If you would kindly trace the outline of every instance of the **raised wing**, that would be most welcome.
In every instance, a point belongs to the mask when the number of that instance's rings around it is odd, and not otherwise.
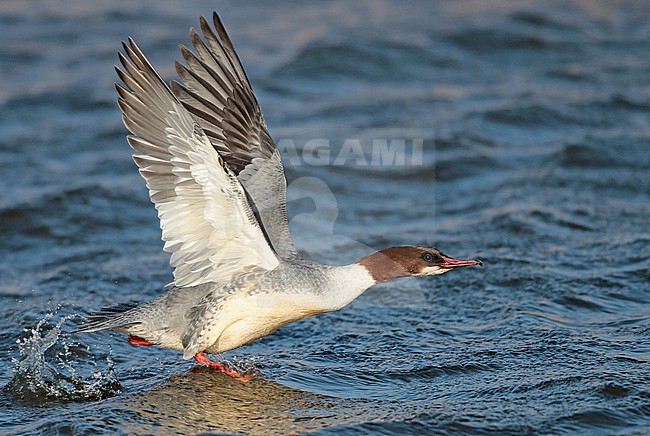
[[[123,44],[130,61],[120,54],[120,60],[125,70],[116,69],[125,87],[115,84],[120,97],[118,102],[123,114],[123,122],[133,135],[127,137],[129,143],[136,152],[134,159],[146,183],[160,219],[165,250],[172,253],[170,264],[174,267],[174,285],[184,287],[210,282],[224,283],[234,275],[260,268],[273,269],[278,265],[278,259],[267,243],[247,200],[245,191],[236,176],[223,161],[191,114],[181,104],[162,80],[130,37],[129,45]]]
[[[186,65],[176,62],[176,69],[184,84],[172,82],[172,90],[188,111],[194,115],[213,146],[237,176],[245,188],[257,213],[263,229],[277,254],[285,259],[298,257],[297,253],[291,241],[286,215],[286,182],[280,156],[266,126],[262,113],[243,68],[223,25],[215,11],[213,20],[218,36],[213,31],[202,16],[199,23],[206,42],[191,28],[190,37],[197,54],[181,45],[180,49]]]

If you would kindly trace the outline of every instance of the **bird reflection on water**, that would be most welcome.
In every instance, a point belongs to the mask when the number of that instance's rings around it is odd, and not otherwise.
[[[223,374],[199,366],[171,376],[166,381],[150,390],[115,398],[115,406],[128,410],[138,417],[132,421],[133,427],[122,428],[127,433],[149,433],[153,431],[167,430],[174,433],[218,432],[222,433],[273,434],[296,433],[336,425],[340,416],[355,402],[296,390],[265,379],[258,378],[249,383],[242,383]],[[159,427],[164,422],[164,428]]]

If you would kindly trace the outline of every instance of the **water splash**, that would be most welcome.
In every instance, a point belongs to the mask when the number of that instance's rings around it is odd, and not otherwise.
[[[239,372],[244,374],[248,374],[251,378],[256,379],[263,378],[263,374],[260,371],[255,364],[255,357],[240,357],[235,355],[230,359],[226,361],[229,366]]]
[[[116,394],[121,390],[121,386],[114,372],[110,349],[107,355],[101,357],[93,355],[88,345],[70,341],[69,336],[61,331],[61,326],[67,321],[80,315],[63,316],[57,323],[51,323],[54,313],[49,313],[32,329],[25,329],[29,336],[17,340],[19,357],[12,359],[14,366],[12,379],[4,389],[20,399],[35,401],[57,400],[62,401],[76,401],[99,400]],[[105,368],[100,367],[104,362]]]

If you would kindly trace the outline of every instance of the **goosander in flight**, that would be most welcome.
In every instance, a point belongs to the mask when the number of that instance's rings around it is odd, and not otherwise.
[[[213,13],[215,33],[203,16],[199,21],[204,40],[191,28],[190,36],[195,52],[179,46],[186,65],[176,62],[176,69],[182,81],[166,85],[131,38],[123,46],[128,59],[119,53],[123,69],[115,68],[124,86],[116,84],[124,124],[132,134],[126,138],[136,153],[133,157],[145,181],[160,220],[165,251],[170,252],[174,278],[171,289],[159,297],[139,305],[119,305],[93,314],[79,331],[110,329],[128,334],[128,341],[134,345],[156,345],[183,351],[183,357],[243,379],[245,375],[224,364],[208,359],[203,353],[221,353],[249,343],[270,333],[283,325],[312,315],[341,309],[373,285],[400,277],[437,275],[456,268],[483,264],[478,260],[458,260],[428,246],[403,246],[388,248],[365,256],[350,265],[332,267],[302,259],[291,241],[285,207],[286,181],[279,153],[270,135],[246,74],[218,15]]]

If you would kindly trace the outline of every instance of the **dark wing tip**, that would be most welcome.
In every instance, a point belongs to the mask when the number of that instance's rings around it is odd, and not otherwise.
[[[201,26],[201,28],[208,25],[208,23],[205,17],[201,15],[199,18],[199,22]],[[215,13],[217,12],[212,12]]]
[[[218,30],[220,30],[224,29],[224,27],[222,23],[222,21],[219,15],[216,11],[213,11],[212,16],[213,22],[215,26]]]

